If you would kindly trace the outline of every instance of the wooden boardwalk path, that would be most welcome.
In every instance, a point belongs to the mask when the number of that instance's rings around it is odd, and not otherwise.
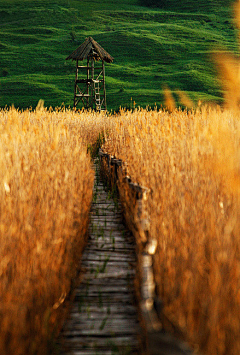
[[[134,282],[137,262],[134,237],[123,223],[123,215],[120,203],[110,192],[106,190],[99,176],[99,165],[95,164],[96,172],[89,230],[89,240],[82,257],[83,280],[75,292],[75,298],[68,318],[61,334],[59,345],[61,355],[141,355],[194,355],[186,343],[182,343],[164,329],[167,321],[163,313],[159,311],[160,318],[156,319],[157,313],[153,310],[147,309],[145,304],[154,296],[151,291],[153,284],[149,258],[149,254],[144,254],[141,263],[142,271],[144,276],[141,287],[141,298],[139,305],[141,312],[141,319],[144,324],[144,330],[140,328],[139,317],[135,297]],[[155,329],[160,320],[160,329]]]
[[[84,271],[83,281],[76,291],[74,302],[68,319],[63,330],[61,342],[64,347],[62,354],[67,355],[72,354],[77,355],[140,354],[139,343],[141,330],[138,319],[138,315],[134,297],[134,283],[136,259],[134,239],[130,232],[126,229],[122,221],[121,206],[105,191],[104,186],[99,177],[98,167],[96,164],[96,174],[88,243],[82,258],[82,267]]]

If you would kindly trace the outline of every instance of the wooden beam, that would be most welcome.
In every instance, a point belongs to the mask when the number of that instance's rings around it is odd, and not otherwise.
[[[103,79],[103,97],[104,105],[104,109],[107,110],[106,98],[106,94],[105,79],[105,68],[104,61],[102,61],[102,65]]]
[[[89,78],[90,74],[89,76],[90,71],[89,62],[89,57],[87,60],[87,80],[89,80]],[[87,101],[87,108],[89,108],[89,96],[90,98],[89,91],[89,85],[87,85],[87,96],[88,94]]]
[[[90,97],[90,95],[88,94],[77,94],[74,96],[79,97]]]
[[[74,95],[74,105],[73,105],[75,108],[78,102],[76,100],[77,83],[78,77],[78,59],[76,62],[76,71],[75,80]]]
[[[78,69],[86,69],[91,70],[92,67],[90,66],[78,66]],[[103,68],[101,67],[95,67],[95,69],[97,69],[101,70]]]
[[[91,96],[92,101],[91,99],[91,106],[93,110],[95,101],[94,99],[95,95],[94,90],[94,86],[92,82],[91,92],[92,98]],[[93,82],[94,79],[94,60],[92,57],[91,62],[91,78]]]
[[[79,83],[91,83],[92,81],[92,79],[80,79],[75,82]]]

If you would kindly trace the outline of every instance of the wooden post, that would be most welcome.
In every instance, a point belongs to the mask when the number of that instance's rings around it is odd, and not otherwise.
[[[77,104],[76,100],[77,101],[76,95],[77,93],[77,88],[78,72],[78,60],[76,60],[76,73],[75,80],[74,95],[74,106],[75,108]]]
[[[89,64],[89,56],[87,59],[87,96],[88,94],[87,99],[87,108],[89,108],[89,84],[90,86],[89,79],[90,75]]]
[[[106,94],[105,81],[105,68],[104,61],[102,61],[102,67],[103,83],[103,91],[104,99],[103,104],[104,102],[104,109],[107,110],[106,98]]]
[[[94,86],[94,59],[92,55],[91,62],[91,86],[92,90],[91,94],[92,98],[92,103],[91,105],[93,110],[94,108],[95,99]]]

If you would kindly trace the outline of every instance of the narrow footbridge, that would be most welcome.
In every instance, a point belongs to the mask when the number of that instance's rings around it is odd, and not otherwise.
[[[191,355],[192,352],[185,343],[181,343],[165,331],[153,307],[154,294],[151,255],[145,250],[140,260],[136,257],[136,241],[133,235],[127,228],[123,222],[123,213],[126,221],[130,212],[122,211],[122,207],[116,195],[110,190],[105,187],[100,177],[98,159],[96,159],[95,166],[96,172],[95,177],[94,192],[91,212],[88,243],[82,257],[82,282],[75,292],[75,297],[69,315],[62,332],[60,341],[61,355],[128,355],[132,354],[147,355]],[[120,164],[105,153],[109,169],[112,164]],[[142,269],[143,283],[139,282],[138,268]],[[130,183],[140,196],[139,187],[134,184]],[[117,165],[111,170],[117,172]],[[142,294],[138,291],[142,288]]]
[[[64,354],[86,355],[131,354],[140,354],[141,328],[139,322],[134,290],[134,283],[136,259],[134,238],[124,225],[122,219],[121,205],[117,199],[112,196],[111,192],[107,192],[99,177],[99,169],[96,164],[96,172],[94,192],[91,214],[89,236],[89,241],[82,258],[83,280],[76,292],[75,300],[65,327],[63,333]]]

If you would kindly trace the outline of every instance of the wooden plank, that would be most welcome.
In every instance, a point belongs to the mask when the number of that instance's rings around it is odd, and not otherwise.
[[[97,278],[84,278],[82,282],[82,286],[86,284],[88,285],[91,284],[91,286],[94,285],[102,285],[106,286],[106,282],[108,285],[108,287],[113,286],[117,287],[126,286],[130,287],[129,280],[126,278],[122,278],[118,280],[118,282],[113,278],[108,278],[108,280],[105,279],[107,278],[101,278],[95,277]],[[133,286],[132,284],[131,286]]]
[[[123,326],[117,324],[113,325],[112,324],[108,326],[106,324],[104,331],[99,330],[99,327],[101,327],[100,323],[96,326],[95,321],[96,323],[95,319],[92,323],[92,328],[86,326],[89,324],[84,324],[80,325],[74,324],[73,328],[65,331],[64,333],[66,336],[70,336],[74,337],[82,335],[93,336],[103,336],[103,335],[107,336],[111,336],[111,335],[115,337],[118,336],[125,336],[134,335],[139,333],[139,329],[137,327],[137,323],[136,323],[131,326],[131,323],[126,329],[126,319]]]
[[[131,305],[120,305],[116,304],[107,306],[105,305],[101,307],[94,305],[83,305],[79,308],[79,304],[74,304],[74,305],[71,310],[71,314],[81,314],[82,317],[84,313],[82,310],[86,310],[85,317],[87,313],[87,312],[94,313],[101,313],[114,315],[115,318],[122,315],[130,316],[133,315],[137,315],[137,311],[135,306]]]
[[[135,240],[131,239],[127,241],[121,240],[121,238],[114,236],[111,235],[107,236],[101,236],[101,234],[96,232],[95,236],[94,234],[94,239],[91,239],[91,242],[89,242],[88,247],[90,247],[95,245],[102,246],[105,242],[105,245],[109,244],[110,245],[115,246],[119,244],[121,246],[125,248],[125,247],[130,246],[135,246]]]
[[[99,334],[89,336],[85,334],[81,336],[71,336],[71,334],[66,337],[65,346],[73,345],[74,348],[92,348],[99,349],[103,348],[105,349],[107,345],[111,342],[111,343],[121,347],[126,346],[130,346],[134,347],[138,346],[138,341],[136,337],[130,335],[128,336],[111,336],[113,337],[105,336],[106,337],[97,335]]]
[[[115,293],[116,294],[111,293],[97,292],[88,292],[87,294],[82,292],[77,292],[75,296],[76,303],[77,302],[85,300],[84,296],[88,300],[86,301],[88,304],[95,303],[93,304],[98,304],[100,306],[106,304],[110,306],[110,305],[119,304],[123,304],[134,305],[134,301],[131,296],[127,293],[123,295],[121,294],[122,295]]]
[[[125,249],[126,248],[134,248],[135,250],[136,245],[134,240],[127,241],[123,241],[115,237],[114,238],[110,237],[107,238],[106,236],[103,238],[96,235],[90,242],[87,246],[87,250],[90,248],[96,248],[102,249],[106,246],[107,247],[113,247],[121,249],[121,248]]]
[[[116,255],[112,255],[110,256],[109,252],[103,251],[102,253],[98,252],[97,254],[95,253],[90,253],[83,258],[82,261],[96,262],[98,261],[100,266],[100,263],[104,262],[107,266],[109,263],[109,262],[113,262],[116,261],[116,263],[119,262],[119,255],[121,255],[121,262],[125,262],[125,261],[132,264],[132,263],[136,262],[136,260],[135,256],[132,256],[131,258],[131,254],[124,254],[119,253]],[[121,266],[121,264],[118,265]]]
[[[95,223],[107,223],[111,225],[112,224],[121,224],[122,226],[122,217],[120,213],[117,217],[116,212],[115,214],[108,215],[110,214],[102,215],[96,214],[93,216],[91,216],[91,222]],[[115,217],[113,223],[113,216]]]
[[[84,261],[82,262],[82,266],[88,266],[89,269],[98,270],[96,269],[100,269],[104,270],[102,272],[106,271],[105,270],[109,271],[111,270],[115,270],[119,268],[125,269],[129,270],[131,266],[131,262],[125,261],[116,261],[118,262],[111,261],[107,262],[106,266],[104,262],[95,261],[91,260],[92,261]],[[99,272],[101,272],[100,270]]]
[[[95,251],[95,250],[98,251],[112,252],[119,251],[127,252],[131,252],[135,251],[135,246],[134,244],[125,246],[124,243],[120,242],[120,243],[116,242],[116,240],[114,244],[111,239],[109,242],[98,239],[100,240],[93,241],[90,246],[86,247],[86,252],[90,250]]]
[[[93,282],[88,284],[86,288],[81,290],[79,293],[80,294],[89,296],[91,295],[95,295],[99,296],[101,293],[101,296],[104,295],[112,294],[113,297],[115,297],[115,294],[119,294],[119,296],[127,294],[129,294],[130,288],[127,283],[127,280],[125,285],[111,285],[107,287],[104,283],[104,289],[103,287],[103,283],[99,283],[99,284]]]
[[[87,305],[86,307],[82,306],[81,309],[81,313],[79,312],[71,312],[71,319],[66,328],[67,329],[69,329],[69,325],[72,324],[71,322],[83,323],[89,320],[95,320],[96,318],[100,321],[101,320],[109,319],[109,317],[114,317],[115,321],[120,323],[121,321],[126,327],[126,319],[127,319],[131,322],[133,319],[133,314],[136,319],[137,319],[137,317],[136,313],[127,314],[125,313],[120,314],[107,312],[101,312],[101,308],[99,306],[99,311],[91,311],[89,306]],[[135,323],[138,324],[136,320]]]
[[[114,245],[112,240],[108,241],[110,242],[98,240],[96,242],[94,241],[91,242],[91,246],[90,243],[85,249],[86,252],[98,252],[102,251],[102,250],[107,252],[110,251],[113,253],[117,252],[130,253],[135,252],[136,246],[132,244],[127,243],[127,245],[122,242],[116,243],[116,241],[115,241]]]
[[[106,213],[106,210],[102,209],[99,210],[98,208],[97,212],[95,208],[94,212],[94,216],[93,213],[93,211],[90,212],[90,217],[91,221],[93,217],[93,219],[105,218],[103,217],[108,217],[109,219],[114,217],[116,216],[118,218],[122,218],[122,213],[120,212],[109,211],[109,209]]]
[[[114,253],[120,251],[124,253],[130,253],[135,251],[135,247],[133,246],[131,249],[129,246],[124,248],[123,246],[122,248],[120,244],[117,246],[110,243],[107,244],[101,241],[100,243],[99,241],[99,247],[96,243],[96,247],[94,246],[93,246],[90,248],[86,248],[86,252],[88,250],[96,253],[102,251],[109,253],[109,252]],[[135,257],[134,260],[136,260]]]
[[[120,231],[116,230],[114,232],[110,229],[107,230],[103,228],[105,227],[99,229],[95,226],[94,228],[89,229],[90,236],[89,237],[89,243],[97,239],[97,237],[100,237],[100,231],[107,241],[108,238],[115,238],[115,241],[118,241],[127,244],[131,244],[134,242],[136,245],[135,240],[132,234],[128,234],[125,230]]]
[[[107,283],[109,279],[115,279],[126,278],[128,279],[135,276],[135,270],[121,269],[115,269],[113,270],[105,270],[105,272],[103,273],[98,273],[96,277],[95,274],[94,274],[90,272],[86,272],[84,275],[84,280],[85,278],[88,279],[95,278],[97,277],[99,279],[106,279],[106,281]]]
[[[103,251],[99,252],[99,250],[96,254],[96,252],[89,252],[89,254],[83,257],[82,260],[83,261],[96,262],[106,262],[107,265],[110,261],[113,262],[113,261],[120,262],[119,259],[121,256],[121,262],[125,261],[129,262],[133,262],[136,261],[136,257],[131,255],[130,253],[126,253],[120,252],[116,253],[115,251],[115,255],[112,253],[106,253],[106,251]],[[109,260],[106,259],[109,258]]]
[[[121,239],[122,242],[133,241],[135,240],[132,234],[127,231],[127,230],[123,228],[120,230],[121,229],[117,229],[105,228],[105,226],[101,226],[99,229],[97,224],[93,224],[89,229],[90,235],[90,239],[91,241],[96,234],[96,232],[102,232],[102,234],[106,237],[110,237],[114,236],[116,240],[117,238],[120,239]]]

